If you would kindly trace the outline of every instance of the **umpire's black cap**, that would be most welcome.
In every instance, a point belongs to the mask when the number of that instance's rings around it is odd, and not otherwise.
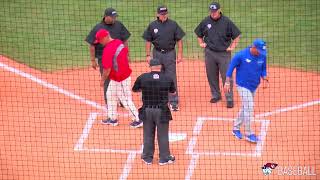
[[[160,61],[159,60],[159,59],[154,58],[150,60],[149,65],[150,67],[155,66],[161,65]]]
[[[107,8],[105,11],[104,16],[109,16],[114,17],[118,16],[117,11],[115,9],[111,8]]]
[[[168,8],[166,6],[162,5],[160,5],[159,7],[158,5],[157,12],[157,13],[163,15],[168,14]]]
[[[212,2],[209,6],[209,10],[212,11],[216,11],[221,8],[219,3],[217,2]]]

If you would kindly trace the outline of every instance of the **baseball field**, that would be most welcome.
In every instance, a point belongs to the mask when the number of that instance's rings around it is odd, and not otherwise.
[[[193,29],[207,13],[208,1],[155,1],[78,1],[74,0],[60,1],[21,0],[19,1],[1,1],[3,7],[0,11],[0,165],[0,179],[6,180],[109,179],[170,179],[201,180],[226,179],[320,179],[320,113],[319,32],[320,4],[317,0],[269,1],[238,1],[232,0],[218,1],[223,5],[224,11],[242,30],[242,38],[236,51],[250,44],[257,36],[267,40],[269,49],[268,68],[270,88],[258,90],[255,99],[255,117],[252,127],[260,140],[257,144],[235,139],[231,133],[233,121],[237,116],[241,102],[235,89],[235,107],[227,110],[225,99],[215,105],[210,103],[210,92],[205,70],[202,50],[198,47]],[[186,32],[184,50],[185,60],[178,65],[178,85],[180,96],[180,111],[173,113],[173,120],[170,125],[170,149],[177,159],[174,164],[159,167],[157,147],[153,164],[149,167],[140,160],[142,144],[142,129],[130,129],[127,111],[120,107],[119,126],[114,127],[101,124],[100,120],[105,118],[106,111],[103,99],[102,89],[99,85],[99,72],[89,66],[88,47],[84,39],[93,26],[99,21],[106,6],[113,6],[119,11],[119,18],[128,28],[132,35],[129,41],[130,55],[132,59],[131,66],[133,70],[132,81],[140,74],[149,70],[144,60],[144,43],[141,36],[148,23],[154,19],[155,8],[160,2],[168,5],[171,17],[177,21]],[[276,163],[277,167],[273,169],[271,174],[267,175],[261,169],[268,163]],[[141,106],[140,94],[134,94],[134,101],[137,107]]]

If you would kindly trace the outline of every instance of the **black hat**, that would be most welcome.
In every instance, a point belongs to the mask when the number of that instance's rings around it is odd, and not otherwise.
[[[110,16],[114,17],[118,16],[117,11],[115,9],[111,8],[107,8],[105,11],[104,16]]]
[[[217,2],[212,2],[209,6],[209,10],[214,11],[218,10],[219,8],[220,10],[220,4]]]
[[[150,60],[149,64],[150,68],[152,66],[156,66],[161,65],[160,61],[158,59],[154,58]]]
[[[157,13],[163,15],[168,14],[168,8],[166,6],[162,5],[160,5],[159,7],[158,5],[157,12]]]

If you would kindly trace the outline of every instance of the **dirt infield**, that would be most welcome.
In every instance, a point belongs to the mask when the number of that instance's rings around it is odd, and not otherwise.
[[[276,67],[269,68],[270,89],[259,89],[255,101],[255,112],[256,118],[253,124],[254,130],[262,140],[257,144],[251,144],[243,140],[237,140],[231,135],[232,125],[232,119],[236,117],[240,103],[235,90],[235,108],[229,110],[225,106],[225,100],[216,104],[209,103],[210,95],[205,73],[205,68],[202,61],[186,61],[178,65],[178,82],[179,86],[181,111],[173,113],[175,119],[171,122],[170,129],[171,133],[181,137],[176,141],[170,143],[171,149],[177,160],[175,164],[164,166],[157,165],[157,149],[153,165],[147,166],[140,159],[142,139],[142,129],[130,129],[126,111],[121,109],[120,125],[116,127],[105,126],[99,123],[105,113],[102,90],[99,86],[99,72],[90,68],[67,70],[50,73],[45,73],[35,70],[4,57],[0,56],[0,162],[0,179],[11,180],[30,179],[34,180],[61,179],[195,179],[311,179],[320,179],[320,74]],[[281,173],[280,168],[289,167],[307,167],[314,168],[315,173],[290,175]],[[135,63],[131,66],[133,70],[132,81],[141,73],[149,70],[145,63]],[[278,163],[278,167],[267,178],[262,172],[261,167],[268,162]],[[137,106],[141,105],[139,94],[134,94],[134,100]]]

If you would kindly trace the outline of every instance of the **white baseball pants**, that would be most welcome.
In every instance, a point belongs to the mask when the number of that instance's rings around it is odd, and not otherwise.
[[[118,118],[117,107],[118,100],[120,100],[123,105],[129,112],[130,118],[134,121],[139,121],[138,112],[132,100],[131,83],[131,77],[129,76],[128,78],[120,82],[119,82],[112,80],[110,82],[106,93],[107,99],[108,117],[114,120]]]

